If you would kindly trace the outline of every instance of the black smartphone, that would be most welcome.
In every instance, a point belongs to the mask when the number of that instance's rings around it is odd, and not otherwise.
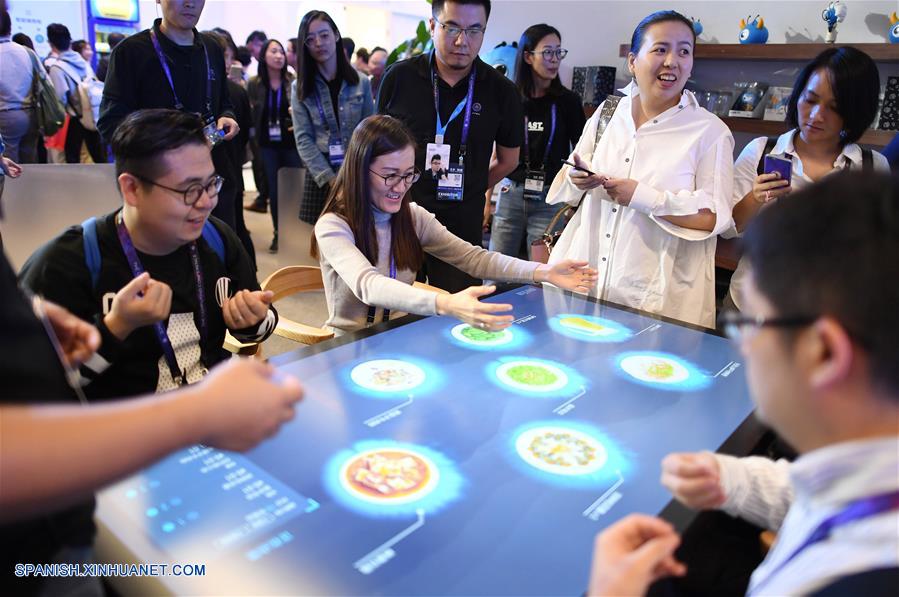
[[[578,166],[570,161],[566,160],[562,160],[562,163],[570,166],[575,169],[586,173],[589,175],[595,175],[595,173],[586,168]]]

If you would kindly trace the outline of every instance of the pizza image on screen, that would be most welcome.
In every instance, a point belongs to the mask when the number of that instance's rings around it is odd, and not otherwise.
[[[511,342],[513,338],[512,332],[507,329],[495,332],[484,330],[465,324],[459,324],[452,329],[451,333],[453,337],[465,343],[480,346],[498,346]]]
[[[690,375],[689,371],[679,362],[659,355],[634,355],[621,360],[621,366],[624,371],[638,380],[651,383],[672,384],[679,383],[687,379]]]
[[[362,363],[353,368],[350,375],[353,382],[366,389],[381,392],[397,392],[410,390],[422,384],[425,380],[425,372],[419,367],[411,363],[394,359],[379,359]]]
[[[594,473],[602,468],[607,460],[607,451],[597,439],[574,428],[546,426],[530,429],[520,434],[515,443],[517,452],[525,462],[536,468],[550,473],[562,475],[584,475]]]
[[[395,448],[386,448],[363,452],[348,460],[341,469],[340,476],[341,483],[353,496],[366,501],[384,504],[402,504],[421,499],[432,491],[436,485],[439,477],[438,469],[430,460],[421,454],[410,450]]]
[[[616,329],[606,326],[600,324],[583,317],[572,316],[559,319],[559,324],[563,327],[577,333],[589,336],[610,336],[619,332]]]
[[[568,385],[568,376],[559,368],[543,361],[518,360],[505,363],[497,368],[496,373],[498,379],[504,384],[516,389],[532,392],[544,393],[560,390]]]

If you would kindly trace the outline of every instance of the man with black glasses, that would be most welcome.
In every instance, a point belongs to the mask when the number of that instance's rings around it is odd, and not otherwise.
[[[475,245],[481,246],[485,191],[518,167],[519,149],[523,139],[521,102],[515,85],[477,57],[482,43],[491,5],[489,0],[433,0],[430,30],[434,45],[433,52],[397,63],[384,74],[378,96],[378,112],[399,118],[409,126],[418,142],[416,164],[423,173],[432,167],[425,160],[436,154],[449,156],[449,162],[442,165],[449,175],[436,179],[432,176],[424,176],[411,188],[412,200],[429,211],[455,235]],[[425,266],[428,282],[453,293],[482,282],[429,255]],[[495,143],[497,160],[490,165]]]
[[[211,215],[223,182],[214,169],[201,121],[197,116],[173,110],[143,110],[128,116],[111,138],[123,208],[71,228],[33,254],[22,268],[21,279],[24,286],[99,327],[103,342],[96,356],[81,366],[87,398],[102,399],[170,390],[200,380],[210,367],[230,356],[222,347],[226,329],[241,341],[261,341],[273,332],[277,321],[270,292],[261,292],[247,254],[232,230]]]

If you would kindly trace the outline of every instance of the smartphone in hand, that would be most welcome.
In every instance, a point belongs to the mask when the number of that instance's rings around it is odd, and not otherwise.
[[[589,175],[595,175],[595,173],[588,169],[577,165],[570,161],[566,160],[562,160],[562,163],[570,166],[575,169],[579,171],[584,172]]]
[[[776,172],[780,175],[780,180],[786,180],[789,186],[791,182],[792,166],[791,160],[769,155],[764,156],[764,162],[763,169],[765,174]]]

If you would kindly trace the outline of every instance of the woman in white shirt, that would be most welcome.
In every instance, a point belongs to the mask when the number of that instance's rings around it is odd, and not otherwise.
[[[512,325],[511,305],[481,302],[479,298],[494,292],[493,286],[471,287],[454,294],[442,294],[411,286],[427,252],[477,278],[526,283],[548,282],[564,289],[585,292],[596,282],[596,271],[586,267],[588,263],[564,260],[552,266],[517,259],[475,246],[453,235],[428,211],[409,201],[409,188],[421,176],[414,166],[416,140],[400,120],[386,115],[376,115],[364,119],[353,133],[344,162],[321,216],[315,226],[311,254],[320,260],[329,314],[326,324],[338,333],[356,330],[386,320],[400,312],[428,315],[448,315],[487,331],[497,331]]]
[[[717,235],[731,225],[733,136],[722,121],[699,106],[693,94],[683,89],[692,71],[695,36],[691,22],[675,11],[661,11],[644,18],[634,31],[627,65],[635,80],[627,87],[598,144],[595,140],[605,101],[588,122],[571,159],[594,175],[566,166],[557,175],[548,194],[547,202],[576,204],[586,192],[580,208],[566,228],[550,257],[550,264],[566,258],[585,259],[600,272],[598,282],[591,293],[608,300],[702,326],[715,327],[714,262]]]
[[[872,124],[876,116],[880,84],[877,66],[867,54],[851,46],[826,49],[803,68],[797,77],[788,105],[786,121],[791,129],[775,140],[764,137],[756,138],[745,146],[734,166],[734,226],[725,237],[739,234],[764,205],[794,190],[802,188],[833,172],[848,168],[889,172],[889,165],[885,157],[879,153],[859,147],[856,143]],[[741,260],[732,277],[729,296],[726,306],[740,308],[740,291],[748,270]],[[791,161],[791,181],[781,179],[777,172],[763,173],[765,154]]]

